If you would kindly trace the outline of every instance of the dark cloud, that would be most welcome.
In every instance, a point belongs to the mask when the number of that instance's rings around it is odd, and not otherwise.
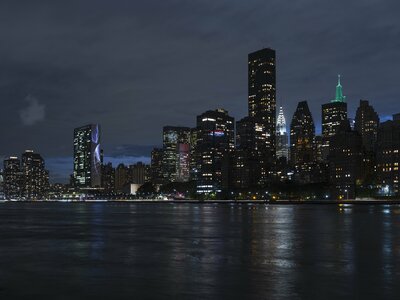
[[[320,105],[333,97],[337,73],[342,74],[344,89],[352,116],[360,98],[369,99],[381,115],[386,116],[400,109],[397,104],[400,93],[397,82],[400,65],[400,21],[398,17],[400,2],[393,0],[324,1],[316,0],[283,1],[201,0],[134,1],[128,0],[46,1],[2,0],[0,4],[0,100],[2,104],[2,123],[0,136],[3,141],[0,156],[20,153],[26,148],[33,148],[46,157],[68,157],[72,155],[72,128],[91,122],[102,124],[104,149],[107,156],[120,157],[119,145],[145,145],[160,145],[162,125],[194,125],[196,115],[208,109],[223,107],[238,119],[244,116],[247,110],[247,53],[265,47],[277,49],[278,69],[278,102],[284,104],[288,121],[290,120],[298,101],[305,99],[309,101],[316,123],[320,123]],[[20,113],[26,106],[26,95],[32,95],[45,110],[45,120],[25,127],[20,121]],[[139,157],[147,154],[133,155],[127,153],[123,155]]]
[[[45,105],[39,103],[39,101],[35,98],[29,95],[25,99],[27,106],[21,110],[20,111],[20,118],[23,125],[30,126],[36,124],[36,123],[44,120],[45,118]]]

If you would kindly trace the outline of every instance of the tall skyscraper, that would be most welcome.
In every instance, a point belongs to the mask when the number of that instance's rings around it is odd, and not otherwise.
[[[276,157],[278,158],[285,157],[287,161],[289,159],[288,146],[288,136],[287,132],[285,116],[284,115],[283,109],[284,108],[280,107],[278,116],[277,120],[276,131]]]
[[[361,135],[364,149],[368,152],[372,152],[376,150],[375,148],[377,139],[377,135],[379,123],[379,117],[374,109],[367,100],[360,100],[360,104],[358,108],[356,113],[355,124],[355,130]]]
[[[313,119],[306,100],[299,102],[296,110],[293,116],[290,127],[290,157],[292,165],[295,167],[297,180],[303,183],[307,183],[312,181],[312,176],[313,166],[316,161],[315,140],[315,127]]]
[[[213,111],[207,111],[197,117],[197,137],[196,156],[199,160],[197,164],[199,167],[199,174],[197,182],[197,193],[201,194],[214,193],[219,194],[229,191],[231,180],[231,167],[232,157],[234,150],[234,118],[228,115],[227,111],[223,109],[218,109]]]
[[[275,160],[276,154],[276,66],[275,51],[267,48],[248,54],[248,116],[237,123],[238,132],[242,132],[242,141],[246,140],[246,143],[242,143],[237,152],[235,172],[239,177],[234,181],[241,182],[239,186],[262,186],[267,182]],[[252,173],[248,179],[244,177],[250,168]],[[254,166],[253,162],[258,162]]]
[[[323,159],[327,160],[326,159],[329,154],[329,143],[332,138],[338,131],[343,121],[347,119],[347,107],[346,98],[343,94],[343,89],[340,80],[340,75],[338,75],[338,83],[336,87],[336,94],[334,99],[329,103],[322,105],[322,135],[323,139],[322,152]]]
[[[276,66],[275,51],[266,47],[264,49],[248,54],[248,110],[249,116],[261,119],[265,125],[266,132],[269,133],[267,143],[272,149],[274,145],[276,118]]]
[[[74,129],[74,171],[73,175],[74,181],[74,185],[79,188],[95,188],[101,186],[101,156],[100,151],[100,128],[98,124],[91,124]]]
[[[190,145],[191,129],[187,127],[165,126],[163,129],[163,160],[162,165],[163,171],[163,175],[166,182],[173,182],[178,181],[178,168],[180,168],[180,144]],[[186,167],[189,168],[189,166]]]
[[[34,200],[43,199],[46,197],[49,187],[49,174],[45,167],[45,163],[43,159],[39,153],[35,153],[31,150],[26,150],[21,157],[21,169],[23,178],[22,183],[22,194],[25,199]]]

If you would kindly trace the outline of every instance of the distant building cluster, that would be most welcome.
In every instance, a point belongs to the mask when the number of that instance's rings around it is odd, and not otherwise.
[[[276,108],[276,55],[274,50],[266,48],[248,55],[248,115],[237,121],[224,109],[209,110],[197,116],[195,127],[165,126],[162,133],[162,147],[152,149],[150,166],[140,162],[129,166],[123,164],[113,167],[111,163],[104,164],[100,141],[102,133],[98,124],[92,124],[75,129],[73,142],[74,152],[74,167],[69,186],[54,185],[50,188],[43,160],[39,154],[27,150],[20,160],[14,156],[4,160],[4,169],[0,178],[6,199],[36,199],[91,195],[112,198],[133,195],[140,197],[158,197],[162,195],[177,198],[216,199],[349,199],[367,197],[400,197],[399,179],[400,147],[400,114],[394,115],[392,120],[381,123],[377,113],[367,100],[361,100],[354,119],[349,118],[347,104],[339,74],[334,99],[321,106],[322,123],[321,135],[316,135],[316,128],[307,100],[299,102],[288,127],[282,107]]]

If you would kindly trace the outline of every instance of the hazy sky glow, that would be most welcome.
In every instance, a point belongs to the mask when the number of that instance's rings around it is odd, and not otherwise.
[[[194,126],[196,116],[208,109],[224,107],[238,120],[247,114],[247,54],[263,47],[271,47],[277,50],[278,104],[283,103],[288,123],[299,100],[308,100],[316,123],[320,124],[320,106],[334,97],[337,73],[342,74],[342,83],[352,117],[360,98],[369,100],[383,118],[400,111],[399,73],[400,69],[400,2],[395,0],[361,0],[357,1],[305,0],[290,1],[196,0],[151,0],[141,1],[123,0],[47,1],[1,0],[0,5],[0,96],[2,112],[0,131],[1,143],[0,156],[18,155],[27,148],[36,150],[44,156],[51,171],[53,180],[66,180],[72,168],[72,136],[74,127],[93,122],[101,123],[103,133],[102,140],[107,160],[132,162],[148,157],[151,147],[161,143],[162,125]]]

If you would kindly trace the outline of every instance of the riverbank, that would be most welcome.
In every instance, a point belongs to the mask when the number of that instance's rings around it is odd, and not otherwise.
[[[257,200],[169,200],[147,199],[130,200],[126,199],[110,200],[102,200],[102,199],[78,201],[76,200],[66,199],[64,200],[1,200],[0,203],[51,203],[124,203],[149,204],[153,203],[162,204],[229,204],[233,205],[235,204],[274,205],[400,205],[400,199],[382,200],[377,199],[355,200],[275,200],[271,201]]]

